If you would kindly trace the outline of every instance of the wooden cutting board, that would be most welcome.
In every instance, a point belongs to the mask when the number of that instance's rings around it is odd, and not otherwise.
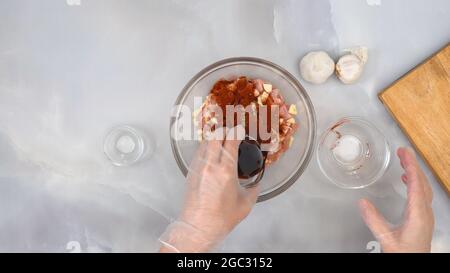
[[[432,170],[447,192],[450,196],[450,44],[448,44],[437,53],[409,72],[379,94],[379,97],[394,118]]]

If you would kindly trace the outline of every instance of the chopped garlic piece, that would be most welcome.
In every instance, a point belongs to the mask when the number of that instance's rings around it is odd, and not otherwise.
[[[264,90],[270,93],[272,90],[272,85],[270,84],[263,84],[263,86]]]
[[[289,111],[288,112],[293,115],[297,115],[297,109],[295,104],[291,104],[289,108]]]
[[[218,122],[217,118],[213,117],[210,119],[210,122],[213,124],[218,124]]]
[[[291,147],[293,143],[294,139],[295,138],[291,136],[289,142],[289,147]]]
[[[260,95],[257,99],[257,103],[261,106],[263,105],[262,100]]]
[[[294,118],[289,118],[286,122],[289,124],[295,124],[296,122]]]
[[[258,99],[261,98],[261,100],[263,103],[266,102],[267,99],[269,95],[267,92],[263,92],[258,98]]]

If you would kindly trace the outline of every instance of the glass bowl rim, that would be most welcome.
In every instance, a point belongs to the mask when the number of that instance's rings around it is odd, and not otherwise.
[[[194,75],[186,84],[177,98],[174,105],[177,106],[186,98],[193,86],[194,86],[201,80],[211,73],[217,70],[227,66],[239,64],[248,64],[269,67],[270,69],[277,70],[291,85],[295,87],[294,89],[303,100],[308,112],[308,119],[310,127],[308,135],[308,141],[306,145],[306,149],[303,161],[299,165],[299,166],[290,176],[287,181],[273,190],[258,197],[257,202],[261,202],[272,198],[282,193],[295,183],[304,172],[310,162],[315,150],[316,132],[317,128],[316,115],[313,105],[310,98],[305,89],[297,79],[290,72],[278,65],[269,61],[260,58],[252,57],[231,57],[215,62],[207,66]],[[188,169],[183,163],[180,153],[176,147],[176,141],[170,136],[171,149],[178,166],[184,176],[187,176]],[[171,130],[176,120],[176,115],[172,115],[170,119],[170,126],[169,130]]]

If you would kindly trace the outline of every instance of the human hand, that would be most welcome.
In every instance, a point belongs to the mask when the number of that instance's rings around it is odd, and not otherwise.
[[[245,130],[241,125],[226,132],[226,128],[216,129],[212,140],[202,142],[189,168],[187,179],[187,187],[183,209],[178,220],[171,224],[160,240],[165,245],[161,248],[161,252],[205,252],[212,249],[219,242],[241,221],[248,215],[256,201],[259,191],[259,187],[245,188],[240,186],[237,173],[237,161],[239,144],[245,136]]]
[[[384,252],[430,252],[431,248],[431,243],[434,227],[434,217],[431,204],[433,196],[432,190],[426,177],[420,167],[416,159],[414,151],[410,148],[399,148],[396,153],[400,159],[401,165],[405,172],[401,177],[402,181],[407,185],[407,202],[403,217],[403,221],[401,225],[397,227],[391,227],[371,202],[365,199],[361,199],[359,203],[360,211],[364,221],[381,245]]]

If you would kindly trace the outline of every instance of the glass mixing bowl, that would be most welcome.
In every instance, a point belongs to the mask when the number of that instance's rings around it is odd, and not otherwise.
[[[180,121],[187,118],[183,113],[183,109],[189,109],[194,110],[194,97],[201,97],[205,99],[216,81],[223,78],[228,79],[244,76],[253,79],[262,79],[274,85],[284,97],[287,104],[295,104],[297,108],[296,120],[299,126],[291,146],[280,159],[266,168],[264,176],[260,182],[260,191],[258,202],[269,199],[281,193],[291,186],[299,178],[306,168],[314,151],[314,143],[316,135],[316,122],[315,113],[310,99],[305,90],[295,77],[278,65],[262,59],[246,57],[241,57],[221,60],[205,68],[192,78],[183,89],[176,101],[174,111],[171,118],[171,144],[173,153],[177,163],[183,174],[187,176],[189,164],[199,144],[198,140],[186,140],[173,137],[173,131],[184,130]]]

